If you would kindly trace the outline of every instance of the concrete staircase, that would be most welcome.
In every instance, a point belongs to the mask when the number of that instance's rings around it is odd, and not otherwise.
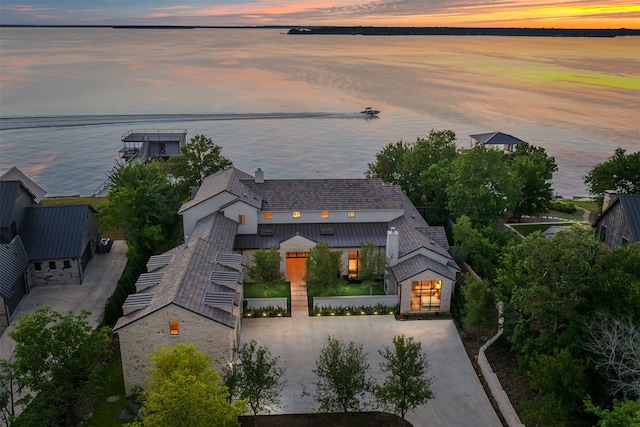
[[[309,317],[308,303],[308,299],[306,287],[304,281],[291,281],[291,317]]]

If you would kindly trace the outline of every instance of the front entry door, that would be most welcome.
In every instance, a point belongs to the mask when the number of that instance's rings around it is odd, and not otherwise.
[[[292,282],[299,282],[303,281],[306,274],[306,261],[309,256],[309,252],[286,252],[286,268],[285,277],[287,281]]]

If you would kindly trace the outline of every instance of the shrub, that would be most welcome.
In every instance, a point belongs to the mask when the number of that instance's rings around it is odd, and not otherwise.
[[[550,201],[549,206],[550,210],[553,210],[566,213],[574,213],[577,209],[575,205],[571,202],[564,201],[560,200],[554,200]]]
[[[281,256],[277,248],[271,247],[268,251],[264,249],[260,249],[253,254],[253,264],[249,269],[249,274],[254,281],[261,282],[278,282],[282,280],[283,276],[280,271]]]

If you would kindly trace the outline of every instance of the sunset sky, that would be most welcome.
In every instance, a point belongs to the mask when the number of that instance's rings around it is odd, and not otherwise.
[[[545,0],[308,0],[295,2],[282,0],[56,0],[25,1],[2,0],[0,7],[0,24],[70,25],[191,25],[195,26],[276,25],[351,25],[374,26],[458,26],[503,27],[588,28],[640,28],[640,4],[636,1],[610,0],[606,1],[575,0],[571,1]]]

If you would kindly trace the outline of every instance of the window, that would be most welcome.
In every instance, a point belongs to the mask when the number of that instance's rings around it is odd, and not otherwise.
[[[359,272],[360,266],[360,251],[349,251],[348,268],[348,277],[353,278],[357,277]]]
[[[601,225],[600,228],[600,234],[599,238],[600,242],[605,242],[606,237],[606,233],[607,229],[605,226]]]
[[[239,215],[239,217],[238,221],[240,225],[244,225],[245,223],[245,215]]]
[[[268,220],[272,219],[272,212],[264,212],[264,218]]]
[[[411,288],[411,311],[438,311],[440,308],[441,280],[428,280],[426,281],[412,281]]]
[[[347,212],[347,217],[350,218],[355,218],[356,216],[356,212],[352,210],[351,210]]]
[[[329,212],[327,211],[322,211],[321,214],[321,218],[329,218]]]
[[[170,334],[173,335],[179,335],[179,322],[177,321],[171,321],[169,322],[170,326]]]
[[[49,269],[51,270],[55,270],[56,268],[56,262],[54,261],[49,261]]]
[[[301,216],[301,212],[299,211],[294,211],[293,214],[293,218],[295,219],[299,219]]]
[[[41,271],[42,267],[42,263],[40,262],[34,262],[34,269],[37,271]]]
[[[71,268],[71,264],[70,260],[64,260],[63,263],[63,268],[65,269],[69,269]]]

